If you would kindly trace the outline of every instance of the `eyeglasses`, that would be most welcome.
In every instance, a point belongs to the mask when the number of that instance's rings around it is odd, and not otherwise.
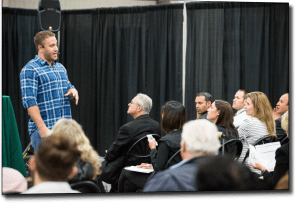
[[[129,104],[131,105],[134,104],[132,100]]]

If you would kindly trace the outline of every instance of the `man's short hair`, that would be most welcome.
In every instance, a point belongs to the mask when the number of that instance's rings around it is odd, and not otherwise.
[[[244,100],[248,99],[247,98],[247,94],[250,92],[244,89],[240,89],[237,91],[241,91],[244,92]]]
[[[36,169],[39,175],[42,180],[51,181],[68,181],[68,178],[72,171],[78,158],[81,154],[77,147],[75,140],[69,137],[65,137],[58,135],[50,135],[42,140],[36,153],[35,152]]]
[[[269,189],[268,184],[260,182],[260,179],[247,167],[243,164],[237,162],[231,157],[220,155],[215,156],[208,156],[203,159],[198,165],[196,173],[195,180],[196,191],[235,191],[258,190],[264,190]]]
[[[206,104],[210,101],[212,104],[212,98],[211,94],[210,94],[206,92],[200,92],[202,93],[197,93],[196,97],[203,96],[205,97]]]
[[[209,154],[217,154],[220,146],[220,142],[218,138],[218,132],[217,128],[215,124],[205,119],[201,119],[197,120],[193,120],[188,122],[184,124],[182,134],[182,140],[184,140],[186,145],[186,150],[192,154],[206,153]],[[183,141],[181,141],[182,145]]]
[[[152,108],[152,99],[148,96],[145,94],[140,93],[136,95],[139,97],[136,100],[136,102],[137,106],[141,106],[142,108],[143,113],[145,114],[149,114]]]
[[[54,36],[56,35],[52,32],[50,31],[41,31],[37,33],[34,38],[34,43],[37,50],[38,50],[38,47],[39,45],[44,46],[44,42],[46,38],[53,36]]]

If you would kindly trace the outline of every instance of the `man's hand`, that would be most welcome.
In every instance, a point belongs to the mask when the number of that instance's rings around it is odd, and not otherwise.
[[[41,138],[45,138],[46,136],[50,131],[45,125],[45,128],[39,129],[39,131]]]
[[[78,91],[76,89],[72,88],[70,88],[66,94],[63,96],[69,96],[69,100],[73,100],[75,97],[75,103],[77,106],[79,98]]]
[[[153,139],[153,140],[148,139],[148,141],[150,149],[156,149],[156,142],[154,138]]]
[[[282,115],[277,112],[278,108],[279,107],[275,107],[273,110],[273,119],[275,120],[281,117],[281,116]]]

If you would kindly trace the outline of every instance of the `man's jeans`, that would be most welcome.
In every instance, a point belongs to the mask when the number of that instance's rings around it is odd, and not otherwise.
[[[37,129],[30,135],[32,147],[34,148],[34,152],[36,152],[41,141],[42,140],[39,132],[39,129]]]

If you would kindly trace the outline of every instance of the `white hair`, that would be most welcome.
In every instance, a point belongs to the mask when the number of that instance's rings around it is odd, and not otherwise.
[[[136,100],[136,104],[142,107],[142,110],[144,114],[149,114],[152,108],[152,99],[148,96],[144,94],[141,93],[137,94],[138,98]]]
[[[182,145],[184,139],[186,146],[186,150],[192,154],[196,154],[195,155],[206,152],[208,154],[217,154],[220,147],[220,142],[218,138],[218,132],[217,128],[215,124],[205,119],[201,119],[197,120],[193,120],[188,122],[184,124],[182,134],[182,139],[181,143]]]

